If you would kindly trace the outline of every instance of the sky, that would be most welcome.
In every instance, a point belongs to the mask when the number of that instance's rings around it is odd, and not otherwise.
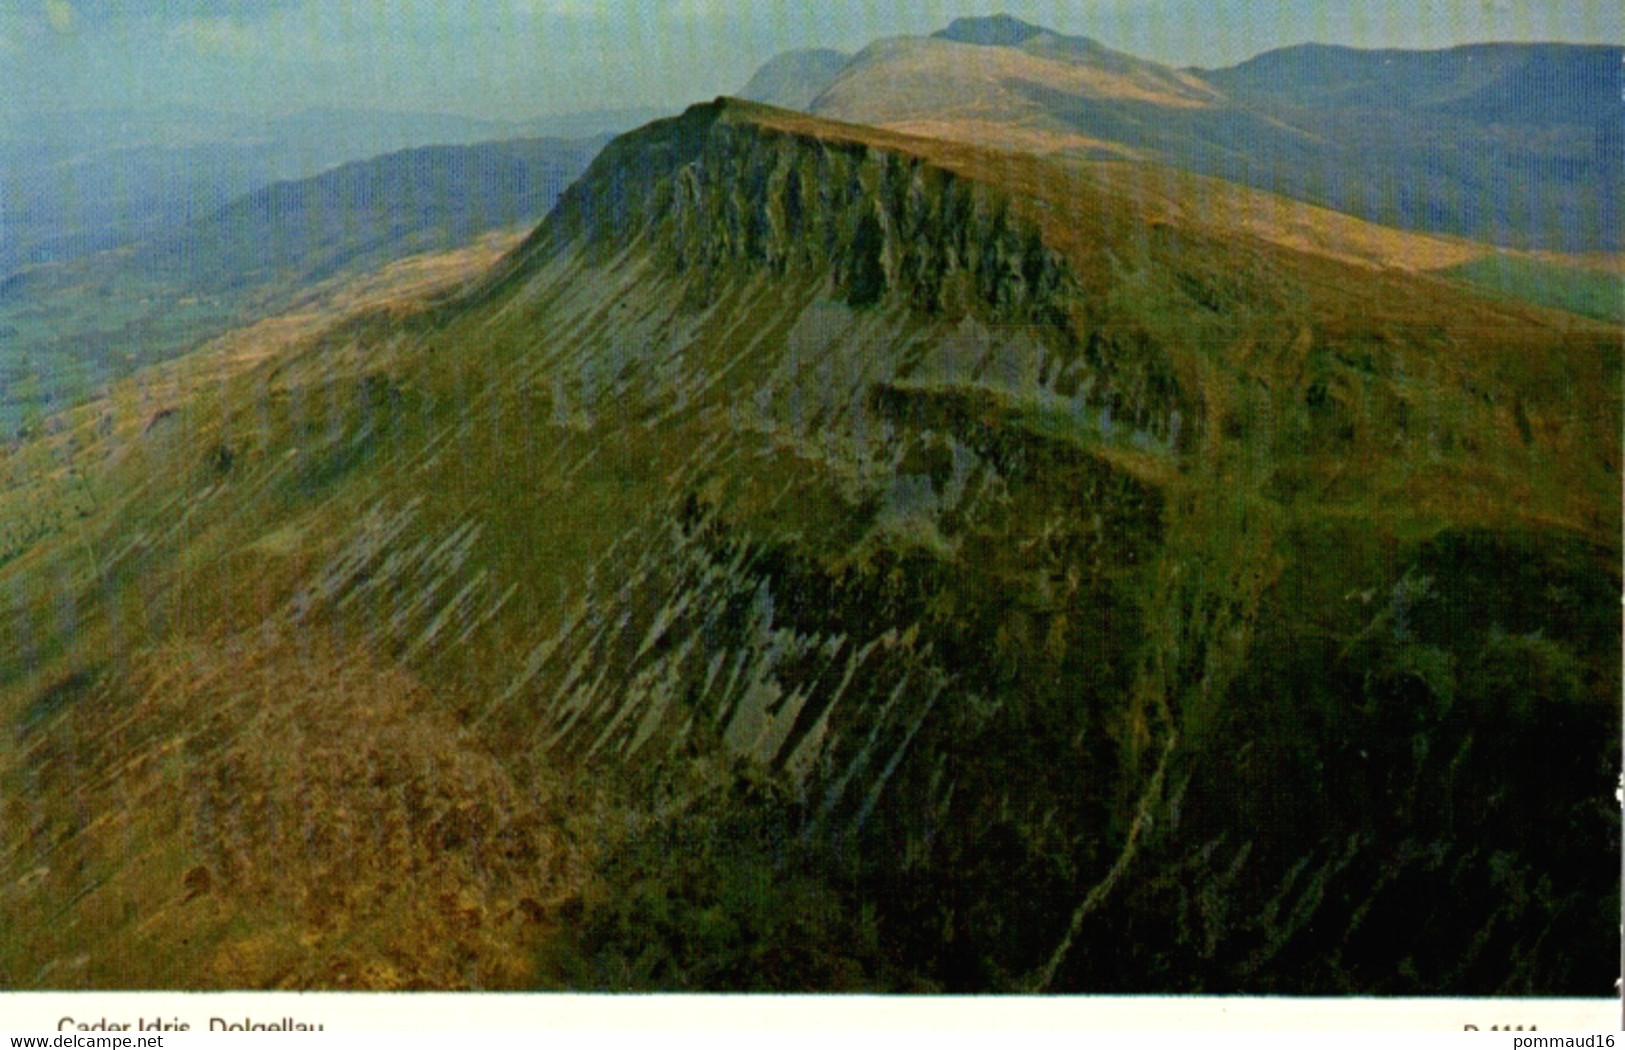
[[[319,107],[443,113],[510,121],[585,110],[653,106],[676,110],[691,102],[737,91],[759,65],[780,51],[813,46],[855,50],[880,37],[929,33],[959,16],[1001,12],[1169,64],[1211,67],[1233,64],[1265,50],[1308,41],[1368,47],[1436,48],[1489,39],[1625,43],[1625,7],[1616,0],[964,0],[561,0],[0,0],[0,121],[43,112],[96,108],[166,109],[189,106],[269,117]]]

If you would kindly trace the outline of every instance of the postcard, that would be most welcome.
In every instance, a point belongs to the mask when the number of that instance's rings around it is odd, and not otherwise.
[[[1043,2],[786,4],[721,0],[419,2],[18,0],[0,13],[0,1026],[69,1031],[511,1027],[759,1019],[824,1027],[843,1015],[931,1026],[1265,1027],[1612,1028],[1620,1022],[1622,237],[1621,9],[1610,3]]]

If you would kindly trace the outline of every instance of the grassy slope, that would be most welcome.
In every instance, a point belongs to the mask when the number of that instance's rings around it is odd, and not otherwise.
[[[1456,278],[1500,296],[1523,300],[1616,324],[1625,323],[1625,280],[1617,273],[1602,272],[1533,259],[1497,256],[1461,264],[1442,271],[1442,275]]]
[[[617,142],[538,233],[471,296],[416,316],[379,308],[313,338],[204,353],[82,411],[6,456],[5,521],[52,518],[10,539],[0,584],[8,645],[0,671],[6,839],[0,981],[10,986],[713,987],[1031,988],[1085,892],[1122,862],[1143,874],[1079,919],[1093,942],[1056,961],[1056,988],[1581,991],[1596,939],[1574,938],[1614,890],[1587,867],[1617,831],[1582,805],[1610,776],[1572,748],[1616,715],[1618,499],[1618,345],[1607,327],[1161,218],[1132,181],[729,103]],[[1418,928],[1457,953],[1442,962],[1394,921],[1420,894],[1444,902]],[[1544,797],[1495,750],[1533,732]],[[1488,608],[1494,635],[1461,603],[1479,587],[1529,599]],[[1540,804],[1563,844],[1519,821]],[[1496,677],[1540,684],[1523,708]]]

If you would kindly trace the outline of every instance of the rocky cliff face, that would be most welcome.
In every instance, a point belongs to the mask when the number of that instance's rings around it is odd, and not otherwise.
[[[592,651],[599,699],[569,706],[560,738],[589,753],[653,747],[658,719],[710,738],[768,778],[749,832],[791,844],[730,862],[807,872],[861,900],[883,887],[889,903],[866,973],[908,972],[948,988],[1150,987],[1135,962],[1053,932],[1091,928],[1130,943],[1149,927],[1178,988],[1306,990],[1375,979],[1377,987],[1535,988],[1570,964],[1511,947],[1580,919],[1555,897],[1513,917],[1492,904],[1513,874],[1483,850],[1515,816],[1498,806],[1459,808],[1466,770],[1509,800],[1532,790],[1482,766],[1509,729],[1488,713],[1506,672],[1541,677],[1589,663],[1598,692],[1575,709],[1554,692],[1530,721],[1609,720],[1605,599],[1572,573],[1575,533],[1484,521],[1474,510],[1415,529],[1343,492],[1323,518],[1294,489],[1306,472],[1335,484],[1334,449],[1365,465],[1372,493],[1412,455],[1437,461],[1407,401],[1459,441],[1477,443],[1479,409],[1451,410],[1453,379],[1422,395],[1396,377],[1439,351],[1440,329],[1401,322],[1378,355],[1324,380],[1304,359],[1350,361],[1350,334],[1309,306],[1299,278],[1278,263],[1224,267],[1199,240],[1159,226],[1102,245],[1113,278],[1084,274],[1003,186],[904,148],[753,119],[725,102],[651,129],[604,156],[515,263],[519,272],[586,258],[608,269],[642,265],[721,338],[683,343],[682,355],[730,348],[721,382],[670,404],[725,427],[670,495],[673,522],[611,606],[577,621],[550,653]],[[1522,594],[1527,578],[1478,576],[1490,551],[1512,551],[1553,587],[1586,591],[1587,627],[1549,607],[1507,632],[1567,630],[1562,653],[1511,652],[1455,617],[1470,589]],[[1460,902],[1435,913],[1436,928],[1498,942],[1518,960],[1499,971],[1479,949],[1445,967],[1399,929],[1371,934],[1425,885]],[[1574,834],[1605,858],[1614,833],[1580,799],[1606,779],[1603,753],[1588,751],[1591,772],[1569,781]],[[683,932],[640,980],[689,981],[715,963]],[[767,498],[742,496],[739,448],[781,464]],[[662,878],[664,861],[628,846],[627,878]],[[622,927],[589,927],[599,950],[636,953]],[[1543,836],[1525,823],[1513,863]],[[1470,694],[1490,706],[1473,715],[1454,698]],[[727,889],[702,882],[694,906]],[[708,817],[739,834],[733,810]],[[683,336],[648,355],[676,357]],[[1376,977],[1391,962],[1415,977]]]
[[[979,738],[1001,705],[999,677],[1054,679],[1067,658],[1091,664],[1061,691],[1126,689],[1140,612],[1119,585],[1150,557],[1161,531],[1163,494],[1151,468],[1122,469],[1119,445],[1153,464],[1167,456],[1168,403],[1150,426],[1111,422],[1110,367],[1090,360],[1072,317],[1080,292],[1065,260],[1011,210],[1005,194],[903,153],[729,120],[719,105],[648,130],[635,162],[611,154],[576,186],[499,281],[513,302],[540,301],[565,267],[644,268],[639,295],[665,297],[637,338],[614,328],[548,365],[553,391],[596,440],[641,403],[661,408],[651,429],[706,433],[682,464],[684,482],[660,489],[668,517],[639,531],[618,591],[596,590],[539,650],[523,689],[554,677],[546,703],[557,745],[580,757],[661,753],[701,736],[777,778],[806,814],[799,834],[824,843],[855,834],[884,808],[911,825],[955,824],[943,748]],[[683,370],[648,386],[636,377],[650,362],[683,357]],[[741,455],[772,462],[768,494],[740,491],[768,480],[734,464]],[[619,384],[604,386],[604,351],[623,355]],[[922,776],[917,761],[938,773],[893,799],[896,783]],[[596,668],[590,683],[567,667]]]
[[[1067,296],[1076,288],[1058,254],[1045,245],[1035,226],[1012,217],[1006,193],[955,175],[919,157],[853,141],[771,128],[736,118],[750,107],[727,101],[694,109],[607,153],[567,194],[544,232],[555,246],[589,244],[597,253],[617,252],[636,240],[671,269],[761,266],[776,272],[816,270],[828,274],[851,305],[874,304],[891,292],[926,312],[973,313],[996,324],[1057,323],[1067,318]]]
[[[758,122],[753,118],[773,111],[725,99],[645,129],[608,149],[503,272],[505,280],[569,251],[605,262],[634,248],[670,278],[689,275],[687,308],[704,306],[727,279],[762,273],[815,289],[820,299],[858,309],[882,304],[915,312],[912,322],[988,334],[970,373],[941,374],[953,352],[892,362],[890,379],[957,382],[961,378],[1023,396],[1087,403],[1163,444],[1177,437],[1179,410],[1190,413],[1161,349],[1113,330],[1060,251],[1049,244],[1038,223],[1015,208],[1009,191],[904,150]]]

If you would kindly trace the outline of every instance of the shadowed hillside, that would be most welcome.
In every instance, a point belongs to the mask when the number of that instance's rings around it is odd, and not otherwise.
[[[1570,313],[1479,296],[1463,284],[1286,243],[1189,203],[1218,187],[1159,165],[1075,165],[721,100],[614,140],[539,227],[471,289],[428,302],[375,306],[310,337],[212,348],[70,416],[0,460],[0,520],[16,522],[0,555],[0,713],[0,982],[10,987],[374,987],[1604,995],[1617,952],[1620,347],[1615,329]]]

